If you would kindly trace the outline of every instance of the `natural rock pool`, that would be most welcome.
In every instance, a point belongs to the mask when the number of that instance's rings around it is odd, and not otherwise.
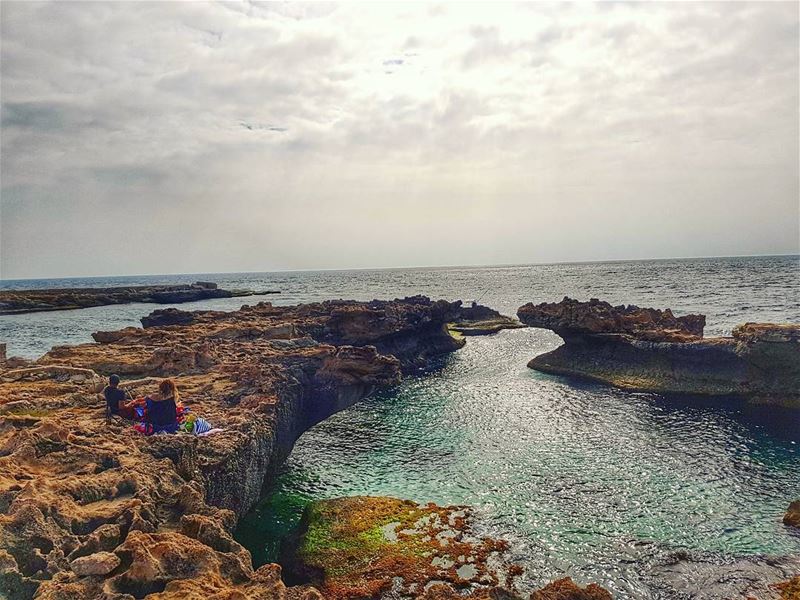
[[[296,523],[309,500],[350,495],[385,495],[441,504],[468,504],[478,508],[480,532],[512,540],[514,555],[528,570],[522,585],[542,584],[566,573],[584,582],[597,581],[621,598],[675,597],[672,592],[717,594],[781,572],[757,557],[800,554],[800,536],[780,522],[789,501],[800,492],[800,437],[796,413],[721,399],[715,400],[633,393],[541,374],[525,367],[532,355],[552,349],[560,340],[547,331],[529,329],[502,332],[492,337],[469,339],[466,347],[445,359],[438,370],[408,380],[336,415],[302,435],[270,494],[240,526],[238,537],[253,553],[255,562],[277,560],[280,542]],[[725,571],[730,588],[704,589],[700,573],[708,569]],[[692,566],[671,567],[682,554],[688,552]]]
[[[241,524],[237,536],[251,550],[257,563],[275,559],[281,539],[295,525],[305,504],[314,499],[357,494],[389,495],[426,502],[471,504],[477,508],[482,533],[511,539],[517,559],[527,568],[527,585],[541,584],[563,575],[603,584],[619,598],[737,598],[746,586],[776,579],[790,561],[765,559],[764,555],[794,556],[794,572],[800,572],[800,536],[782,525],[781,518],[789,502],[800,497],[800,418],[796,412],[719,400],[660,397],[547,376],[525,367],[532,356],[554,349],[560,340],[548,331],[526,329],[469,339],[466,347],[447,357],[435,370],[372,397],[316,426],[300,439],[270,494]],[[590,297],[708,315],[707,336],[725,334],[744,321],[800,323],[800,260],[787,256],[487,267],[168,276],[138,278],[0,282],[0,287],[22,288],[190,283],[200,278],[228,288],[281,289],[283,293],[269,299],[279,305],[336,298],[371,299],[423,294],[436,298],[478,300],[509,315],[526,302],[559,301],[565,294],[585,301]],[[37,357],[55,344],[90,342],[90,332],[134,325],[154,307],[146,304],[0,317],[0,340],[8,343],[9,354]],[[225,299],[180,306],[184,309],[236,309],[242,299]]]

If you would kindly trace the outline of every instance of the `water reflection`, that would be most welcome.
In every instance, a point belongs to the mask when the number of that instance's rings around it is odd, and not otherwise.
[[[515,554],[528,566],[531,585],[568,572],[584,581],[598,580],[623,596],[652,598],[654,584],[648,580],[649,565],[666,552],[680,548],[718,557],[800,552],[800,542],[779,521],[788,502],[800,489],[800,463],[796,429],[789,428],[772,408],[746,406],[738,402],[624,392],[595,383],[578,382],[532,372],[525,366],[534,348],[550,348],[555,341],[541,330],[518,330],[470,340],[467,347],[448,358],[440,370],[360,403],[307,432],[297,444],[273,495],[247,523],[244,540],[263,561],[309,499],[358,494],[389,495],[447,504],[462,503],[478,507],[481,530],[512,540]]]

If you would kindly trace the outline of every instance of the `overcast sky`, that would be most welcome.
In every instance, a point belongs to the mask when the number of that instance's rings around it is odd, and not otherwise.
[[[397,266],[517,263],[657,257],[797,253],[800,245],[798,169],[798,3],[486,4],[343,4],[152,2],[2,2],[2,139],[0,213],[2,278]]]

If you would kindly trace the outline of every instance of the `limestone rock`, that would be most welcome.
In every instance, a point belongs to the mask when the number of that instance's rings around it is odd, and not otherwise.
[[[789,580],[775,584],[771,587],[780,593],[780,600],[800,600],[800,575],[798,575]]]
[[[735,329],[732,337],[702,338],[705,317],[701,315],[674,316],[671,311],[629,306],[614,307],[598,300],[580,302],[567,298],[556,304],[527,304],[519,308],[518,317],[529,326],[551,329],[566,342],[554,351],[538,356],[530,361],[529,367],[549,373],[587,378],[627,389],[652,392],[730,396],[739,396],[753,401],[780,404],[800,409],[800,325],[748,323]]]
[[[517,313],[521,321],[529,326],[550,329],[562,337],[586,334],[625,334],[640,340],[672,342],[691,341],[702,337],[705,324],[705,315],[690,315],[675,317],[670,309],[661,310],[649,308],[641,308],[634,305],[624,306],[615,306],[597,299],[583,302],[566,297],[558,303],[527,304],[519,308]]]
[[[785,525],[800,528],[800,500],[796,500],[791,502],[783,518],[783,522]]]
[[[120,558],[116,555],[109,552],[100,552],[75,559],[69,564],[74,573],[79,576],[105,575],[111,572],[121,564]]]
[[[612,600],[612,596],[608,591],[596,584],[590,584],[586,587],[582,588],[575,584],[571,578],[567,577],[553,582],[541,589],[532,593],[529,600]]]
[[[327,597],[334,599],[376,598],[388,593],[401,596],[419,596],[431,585],[441,584],[452,590],[464,591],[481,589],[503,591],[511,587],[521,568],[502,558],[509,548],[505,541],[474,536],[470,527],[471,513],[469,508],[461,506],[440,507],[433,504],[420,505],[410,501],[383,497],[349,497],[311,503],[304,515],[300,533],[284,561],[299,580],[309,581]]]

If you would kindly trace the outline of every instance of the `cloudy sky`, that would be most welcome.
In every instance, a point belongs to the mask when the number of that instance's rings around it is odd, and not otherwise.
[[[0,8],[2,31],[2,100],[0,222],[0,275],[4,278],[157,273],[515,263],[657,257],[797,253],[800,247],[798,168],[798,3],[486,4],[342,4],[159,2],[3,2]]]

